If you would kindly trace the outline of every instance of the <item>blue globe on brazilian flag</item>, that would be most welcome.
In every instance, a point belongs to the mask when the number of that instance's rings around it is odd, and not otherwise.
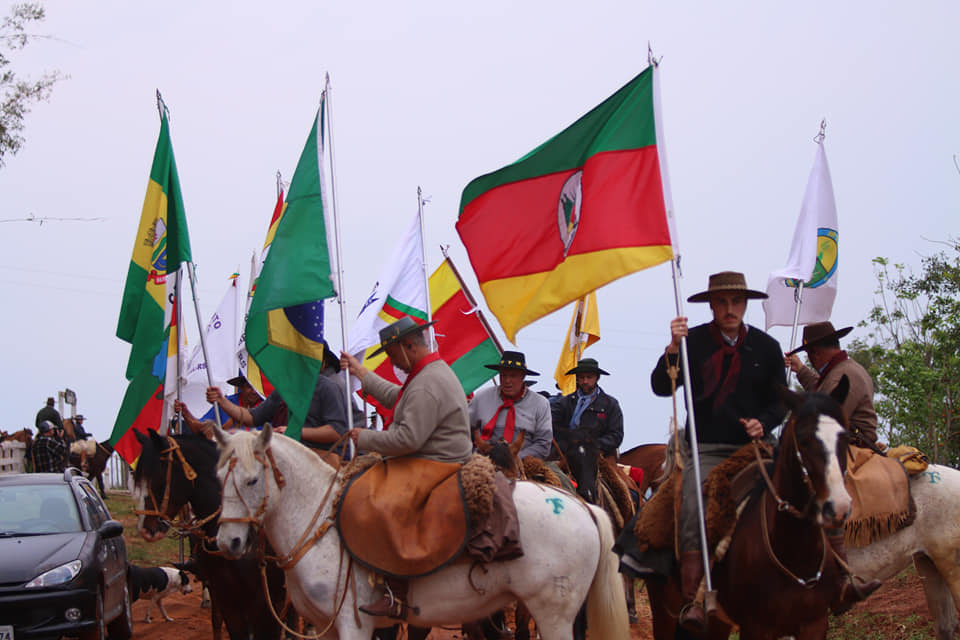
[[[820,227],[817,233],[817,258],[811,279],[803,284],[804,288],[817,288],[827,283],[836,271],[838,263],[838,230]],[[797,288],[801,281],[797,279],[785,279],[785,285],[792,288]]]

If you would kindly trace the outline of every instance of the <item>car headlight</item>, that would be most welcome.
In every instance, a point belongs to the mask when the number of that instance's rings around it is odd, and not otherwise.
[[[80,572],[82,565],[81,561],[77,559],[45,572],[35,578],[25,585],[25,588],[37,588],[53,586],[63,584],[68,582],[75,578]]]

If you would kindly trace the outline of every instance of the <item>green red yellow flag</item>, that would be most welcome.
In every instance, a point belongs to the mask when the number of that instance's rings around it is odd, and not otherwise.
[[[271,226],[272,241],[268,235],[270,247],[257,281],[246,324],[245,337],[248,353],[286,403],[289,411],[289,420],[285,434],[298,440],[323,362],[323,300],[336,294],[333,282],[324,200],[323,160],[323,104],[321,104],[298,162],[281,216]]]
[[[123,458],[131,463],[138,457],[140,448],[130,428],[143,432],[161,426],[168,343],[176,315],[173,305],[173,277],[182,263],[191,261],[189,236],[165,107],[161,112],[161,127],[153,159],[145,198],[123,294],[117,330],[118,337],[132,344],[125,377],[130,380],[109,441]],[[174,342],[178,333],[173,329]]]
[[[624,275],[670,260],[673,256],[657,139],[653,70],[651,66],[576,122],[516,162],[470,182],[463,191],[457,229],[466,248],[486,302],[512,342],[520,328]]]

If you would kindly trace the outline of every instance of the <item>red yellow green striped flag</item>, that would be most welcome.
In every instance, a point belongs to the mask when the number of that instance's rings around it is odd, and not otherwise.
[[[520,328],[624,275],[670,260],[673,256],[658,148],[653,66],[649,68],[577,121],[515,163],[471,181],[463,191],[457,229],[466,248],[487,304],[512,342]]]

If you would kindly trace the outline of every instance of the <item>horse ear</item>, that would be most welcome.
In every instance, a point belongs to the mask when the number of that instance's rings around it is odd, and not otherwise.
[[[777,393],[784,404],[791,412],[796,411],[801,405],[803,400],[800,394],[789,389],[789,388],[782,386],[777,386]]]
[[[481,454],[485,455],[489,455],[491,449],[491,445],[486,441],[482,439],[477,431],[473,431],[473,442],[475,447]]]
[[[132,429],[133,434],[142,447],[146,445],[149,440],[149,436],[135,429]]]
[[[225,447],[232,436],[222,429],[222,428],[216,421],[212,421],[212,433],[219,447]]]
[[[842,406],[849,393],[850,387],[850,383],[847,375],[844,374],[839,381],[836,387],[831,391],[830,396]]]
[[[273,431],[271,423],[265,423],[256,441],[255,449],[259,451],[265,451],[269,445],[272,437]]]
[[[514,439],[512,443],[508,447],[512,455],[515,457],[522,448],[524,443],[525,437],[525,430],[520,429]]]
[[[152,429],[148,429],[148,434],[150,439],[154,445],[159,449],[161,449],[166,446],[166,443],[164,437],[160,435],[157,431]]]

